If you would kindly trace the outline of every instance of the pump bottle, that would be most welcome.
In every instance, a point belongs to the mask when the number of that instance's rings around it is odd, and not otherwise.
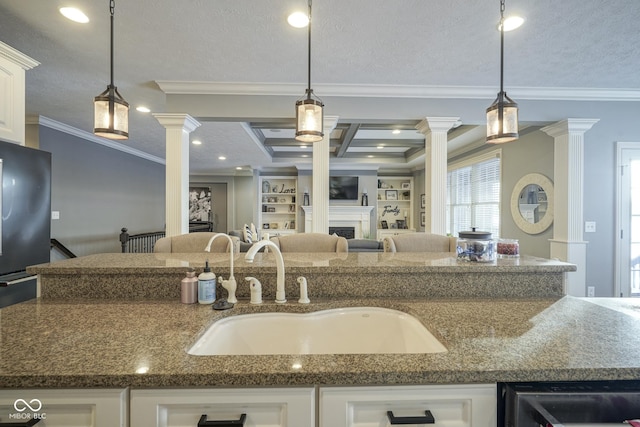
[[[198,277],[198,302],[201,304],[211,304],[215,301],[216,285],[216,277],[209,266],[209,262],[207,259],[204,270]]]

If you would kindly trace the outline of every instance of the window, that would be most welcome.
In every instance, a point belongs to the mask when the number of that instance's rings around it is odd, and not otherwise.
[[[447,204],[446,208],[447,222],[447,232],[454,236],[458,236],[458,232],[470,230],[474,227],[481,231],[489,231],[495,237],[500,236],[500,218],[501,150],[495,150],[485,155],[451,165],[449,169],[447,183]]]

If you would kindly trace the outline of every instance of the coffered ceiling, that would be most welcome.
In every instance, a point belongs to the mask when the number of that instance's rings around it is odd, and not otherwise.
[[[302,147],[292,139],[295,100],[304,94],[306,83],[306,29],[294,29],[286,24],[286,15],[295,10],[306,10],[306,0],[116,0],[115,37],[115,84],[132,107],[129,141],[112,143],[162,163],[164,159],[165,131],[152,113],[176,112],[190,114],[202,124],[190,136],[201,140],[203,145],[190,147],[191,174],[243,173],[234,169],[310,168],[311,147]],[[312,48],[312,87],[325,103],[325,114],[339,118],[331,137],[331,168],[415,169],[423,166],[424,138],[414,127],[429,116],[460,117],[460,125],[450,131],[449,152],[483,144],[485,108],[494,100],[499,81],[499,0],[438,1],[434,0],[315,0]],[[640,2],[636,0],[506,0],[506,12],[525,16],[525,26],[505,36],[505,90],[520,104],[522,126],[530,129],[585,112],[579,104],[640,100]],[[26,112],[53,126],[70,127],[89,134],[92,130],[92,99],[109,84],[109,0],[5,0],[0,2],[0,40],[41,63],[27,74]],[[91,22],[83,25],[68,21],[58,13],[58,7],[69,3],[84,10]],[[152,114],[139,113],[134,109],[141,104],[151,108]]]

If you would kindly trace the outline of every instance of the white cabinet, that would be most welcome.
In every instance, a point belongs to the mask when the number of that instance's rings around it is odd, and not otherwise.
[[[433,418],[435,427],[495,427],[497,422],[497,408],[496,385],[451,385],[364,387],[321,387],[319,394],[319,427],[373,427],[390,425],[388,412],[406,422],[409,417],[426,417],[428,412]],[[427,423],[421,421],[415,422],[411,425]]]
[[[30,420],[39,419],[36,427],[68,427],[72,426],[95,427],[128,427],[128,389],[17,389],[13,390],[3,389],[0,393],[0,426],[13,423],[25,423]]]
[[[244,427],[280,426],[287,427],[315,427],[315,388],[262,388],[240,389],[169,389],[131,390],[131,425],[137,427],[196,427],[204,414],[207,421],[238,421],[245,413]]]
[[[0,140],[4,140],[20,144],[25,146],[25,89],[26,81],[25,70],[31,69],[39,64],[38,62],[20,52],[5,44],[0,41],[0,93],[3,93],[0,97]]]
[[[378,240],[380,240],[386,235],[393,234],[397,234],[415,231],[414,220],[414,210],[413,177],[386,177],[378,176],[377,201],[376,199]]]
[[[259,195],[260,199],[259,226],[262,232],[268,232],[270,236],[293,233],[295,232],[298,221],[298,210],[297,181],[297,177],[276,177],[267,176],[259,178]]]

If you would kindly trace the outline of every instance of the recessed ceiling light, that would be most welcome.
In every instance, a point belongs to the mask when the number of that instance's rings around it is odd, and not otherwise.
[[[300,148],[303,149],[307,148],[307,145],[300,145]]]
[[[384,147],[384,145],[379,145],[378,144],[377,149],[383,149]]]
[[[200,145],[203,143],[199,140],[193,140],[192,143],[194,145]]]
[[[296,28],[302,28],[306,27],[309,23],[309,19],[308,15],[302,12],[294,12],[287,17],[287,22],[292,26]]]
[[[375,156],[371,155],[367,155],[367,158],[372,158]]]
[[[70,20],[79,23],[88,23],[89,19],[82,11],[76,8],[70,7],[61,7],[59,10],[61,14]]]
[[[401,132],[402,131],[398,129],[394,129],[392,132],[392,134],[400,134]]]
[[[300,157],[306,158],[309,156],[305,154],[304,154]]]
[[[242,170],[242,167],[238,166],[237,168],[236,166],[236,170]]]
[[[221,160],[225,160],[227,159],[226,156],[219,156],[218,159]]]
[[[140,106],[136,107],[136,110],[143,113],[149,113],[151,110],[147,107],[143,106]]]
[[[518,28],[523,25],[525,19],[519,16],[510,16],[504,19],[504,30],[505,32],[512,31]],[[498,25],[498,30],[500,30],[500,25]]]

